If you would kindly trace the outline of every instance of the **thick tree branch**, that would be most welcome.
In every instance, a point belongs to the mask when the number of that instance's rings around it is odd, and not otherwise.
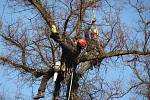
[[[77,24],[76,31],[78,33],[76,33],[78,37],[80,35],[80,31],[82,27],[82,23],[85,13],[86,9],[86,5],[84,4],[86,4],[85,0],[80,0],[80,4],[81,2],[80,6],[80,10],[78,16],[78,20],[76,26]]]
[[[144,55],[150,55],[150,51],[145,51],[131,50],[118,50],[110,52],[109,52],[102,55],[96,55],[85,53],[87,54],[85,54],[81,57],[77,59],[78,64],[79,62],[83,62],[97,59],[102,60],[102,59],[116,56],[119,56],[132,54],[135,55],[133,54]]]
[[[73,12],[70,12],[70,13],[67,17],[66,21],[64,23],[64,29],[63,33],[66,33],[67,26],[71,17],[73,14]]]
[[[16,62],[5,57],[0,57],[0,62],[6,64],[10,65],[11,66],[14,68],[16,68],[24,70],[24,71],[32,74],[36,77],[38,77],[44,74],[45,72],[40,70],[40,71],[28,66],[24,66],[23,64],[19,64]]]
[[[150,55],[150,51],[145,51],[131,50],[115,50],[117,51],[113,51],[105,54],[104,58],[106,58],[115,56],[119,56],[131,54],[135,55],[133,54],[144,55]]]
[[[46,22],[49,27],[52,28],[52,25],[56,25],[53,17],[52,18],[52,13],[47,11],[46,9],[42,4],[40,0],[28,0],[39,12],[42,16],[42,17]]]
[[[99,62],[102,62],[103,59],[110,57],[119,56],[131,54],[146,55],[150,55],[150,51],[145,52],[141,51],[133,50],[126,51],[128,50],[116,50],[118,51],[114,51],[107,53],[106,53],[103,55],[95,55],[86,53],[86,54],[79,58],[78,58],[77,62],[79,63],[80,62],[85,62],[81,64],[81,67],[78,73],[79,77],[83,77],[81,76],[84,75],[85,72],[89,69],[90,69],[91,65],[91,62],[89,61],[99,59]]]
[[[26,66],[26,48],[22,48],[22,62],[23,66]]]

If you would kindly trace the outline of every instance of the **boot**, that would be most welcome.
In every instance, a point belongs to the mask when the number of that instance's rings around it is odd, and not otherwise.
[[[44,92],[40,91],[39,91],[37,95],[32,98],[35,99],[44,98]]]

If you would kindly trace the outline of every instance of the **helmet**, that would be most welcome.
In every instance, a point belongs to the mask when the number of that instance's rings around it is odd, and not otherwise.
[[[83,48],[85,48],[87,44],[87,41],[86,40],[82,38],[83,39],[79,39],[78,42],[79,46]]]
[[[98,35],[98,30],[96,28],[92,30],[92,34]]]
[[[52,25],[52,29],[51,29],[53,33],[57,33],[57,29],[55,25]]]
[[[96,39],[97,39],[98,34],[98,30],[95,28],[94,28],[91,33],[91,38]]]

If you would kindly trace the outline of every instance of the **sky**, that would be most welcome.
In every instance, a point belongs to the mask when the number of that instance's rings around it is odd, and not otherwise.
[[[32,96],[35,94],[36,94],[39,82],[38,84],[37,82],[37,86],[35,84],[35,87],[31,85],[30,84],[30,83],[23,83],[23,81],[19,81],[23,79],[18,79],[17,75],[19,74],[18,72],[14,71],[14,69],[8,71],[6,67],[3,67],[1,64],[0,67],[0,80],[1,78],[0,83],[0,95],[3,95],[3,92],[6,98],[6,100],[32,100]],[[0,7],[0,20],[3,20],[5,24],[6,23],[11,23],[15,22],[16,19],[21,16],[25,16],[23,17],[26,18],[30,16],[30,15],[25,13],[21,13],[18,15],[17,13],[12,15],[10,12],[10,9],[7,8],[8,4],[7,0],[1,0]],[[2,46],[1,41],[0,43],[0,55],[5,53],[5,51]],[[18,94],[22,96],[24,98],[20,98],[15,95],[19,95]],[[25,84],[29,84],[29,85],[30,86],[24,85]]]
[[[8,71],[7,72],[7,68],[4,68],[1,64],[0,69],[1,69],[0,72],[0,93],[4,91],[5,95],[8,96],[8,100],[32,100],[32,96],[35,94],[36,94],[38,87],[39,83],[37,83],[37,85],[29,87],[30,86],[24,85],[25,83],[24,83],[18,79],[17,74],[18,74],[17,72],[12,70]],[[132,77],[132,73],[128,68],[124,67],[123,68],[121,64],[118,64],[114,65],[113,63],[109,65],[112,66],[107,69],[108,72],[107,76],[110,76],[105,79],[108,80],[113,80],[117,78],[118,77],[119,79],[123,79],[127,81]],[[1,0],[0,7],[0,20],[2,20],[6,22],[4,23],[9,23],[16,20],[16,18],[23,15],[25,17],[23,18],[27,18],[31,15],[25,14],[27,13],[22,13],[18,15],[17,13],[12,15],[7,7],[5,7],[8,3],[7,4],[7,0]],[[136,24],[136,14],[134,10],[127,7],[127,9],[123,10],[123,14],[121,15],[122,21],[130,26],[130,25],[132,26],[135,22]],[[129,95],[122,97],[124,98],[116,99],[112,99],[115,100],[130,100],[130,93]],[[18,99],[14,97],[16,95],[14,94],[19,94],[19,91],[22,94],[25,99],[19,98]],[[3,48],[0,43],[0,54],[2,54],[4,53]],[[143,1],[150,5],[150,1],[149,0],[145,0]],[[119,69],[119,67],[117,68],[113,66],[115,66],[121,66]],[[26,83],[28,84],[30,84],[31,83]],[[23,85],[18,85],[21,84]],[[128,84],[123,84],[126,85]],[[42,99],[45,100],[47,99]],[[122,70],[123,69],[125,70]],[[9,74],[11,75],[8,75]]]

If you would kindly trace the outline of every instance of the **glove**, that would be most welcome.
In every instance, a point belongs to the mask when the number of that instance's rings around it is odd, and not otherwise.
[[[52,29],[51,29],[53,33],[57,33],[57,30],[55,25],[52,25]]]

